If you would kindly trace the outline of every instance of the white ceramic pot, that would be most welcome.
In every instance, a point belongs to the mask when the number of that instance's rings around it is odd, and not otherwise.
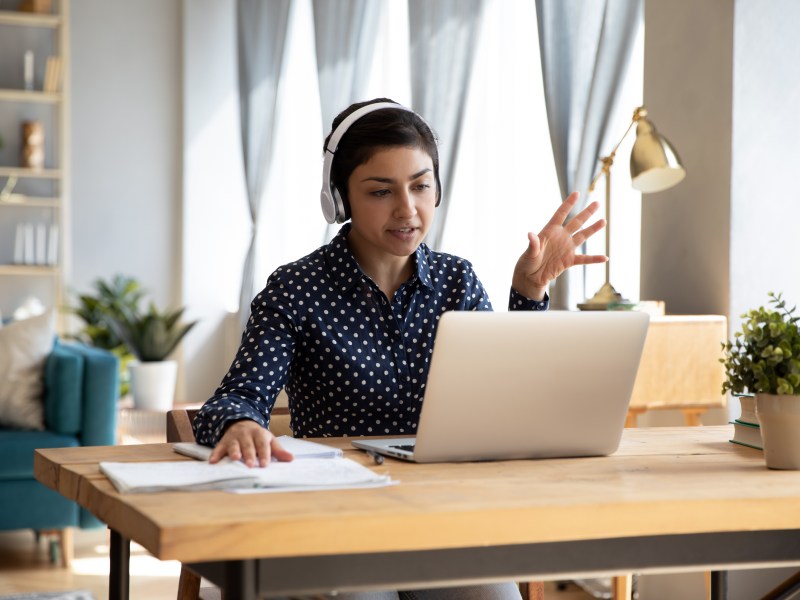
[[[788,395],[756,394],[756,414],[760,424],[765,457],[767,467],[773,469],[800,470],[800,396]]]
[[[177,376],[177,361],[158,361],[156,362],[133,362],[129,364],[131,392],[135,408],[142,410],[159,411],[166,412],[172,410]]]

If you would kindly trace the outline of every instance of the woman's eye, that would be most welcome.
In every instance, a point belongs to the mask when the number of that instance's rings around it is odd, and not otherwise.
[[[427,183],[423,183],[416,186],[418,190],[423,191],[430,189],[431,185]]]
[[[389,194],[390,193],[388,189],[383,189],[379,190],[376,190],[372,192],[371,193],[372,196],[379,197],[383,197]]]

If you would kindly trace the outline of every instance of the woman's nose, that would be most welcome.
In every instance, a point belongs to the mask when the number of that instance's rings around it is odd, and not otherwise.
[[[396,194],[395,215],[399,218],[407,218],[412,217],[417,213],[416,209],[415,200],[412,194],[408,190],[404,190]]]

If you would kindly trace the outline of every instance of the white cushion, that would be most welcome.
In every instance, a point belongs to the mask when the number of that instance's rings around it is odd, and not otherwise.
[[[39,430],[44,430],[44,409],[43,400],[45,363],[54,346],[54,311],[49,311],[44,314],[20,321],[10,323],[0,329],[0,426]]]

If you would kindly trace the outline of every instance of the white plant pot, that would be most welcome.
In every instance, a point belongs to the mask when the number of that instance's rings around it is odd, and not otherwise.
[[[177,376],[177,361],[168,361],[146,362],[134,362],[129,365],[131,391],[135,408],[142,410],[159,411],[166,412],[172,410]]]
[[[773,469],[794,470],[800,470],[800,396],[788,395],[756,394],[756,412],[760,425],[767,468]]]

